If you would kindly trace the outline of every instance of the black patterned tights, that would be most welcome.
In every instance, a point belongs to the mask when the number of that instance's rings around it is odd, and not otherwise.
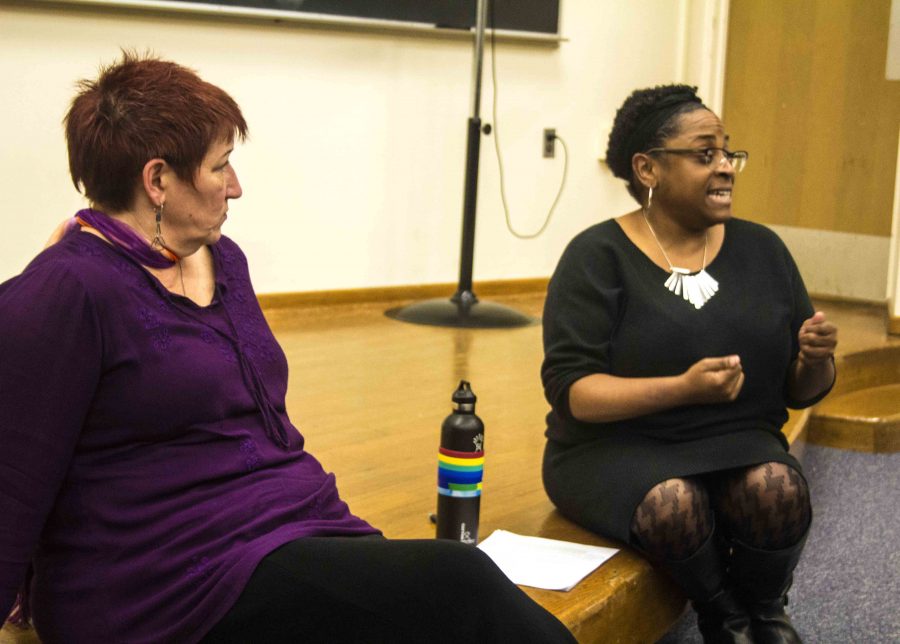
[[[799,541],[807,529],[811,514],[808,489],[805,481],[795,469],[780,463],[770,462],[740,470],[734,470],[697,477],[669,479],[653,487],[638,506],[632,519],[631,532],[637,544],[654,559],[663,560],[685,559],[695,552],[711,534],[717,520],[724,532],[755,548],[775,550],[787,547]]]

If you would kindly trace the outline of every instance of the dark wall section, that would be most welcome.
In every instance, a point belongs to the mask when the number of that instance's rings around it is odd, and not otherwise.
[[[174,2],[188,2],[309,13],[433,24],[440,27],[457,28],[468,28],[474,26],[475,20],[476,0],[170,0]],[[559,32],[559,0],[496,0],[492,11],[498,29],[554,34]]]

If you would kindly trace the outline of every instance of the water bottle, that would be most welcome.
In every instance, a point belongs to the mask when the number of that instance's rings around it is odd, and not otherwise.
[[[484,424],[475,413],[476,398],[468,381],[462,380],[452,396],[453,411],[442,423],[438,463],[438,498],[436,538],[450,539],[473,545],[477,543],[484,458]]]

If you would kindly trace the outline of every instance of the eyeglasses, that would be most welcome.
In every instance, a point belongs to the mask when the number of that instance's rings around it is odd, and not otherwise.
[[[644,154],[667,153],[689,155],[693,155],[697,161],[706,166],[715,166],[722,165],[727,160],[732,167],[735,173],[740,173],[745,167],[749,157],[749,153],[745,151],[732,151],[718,147],[713,147],[693,149],[687,148],[667,148],[661,147],[648,150]]]

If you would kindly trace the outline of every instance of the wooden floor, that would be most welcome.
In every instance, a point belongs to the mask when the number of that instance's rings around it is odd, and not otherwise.
[[[484,422],[486,455],[481,538],[497,528],[515,529],[516,517],[508,510],[522,494],[531,493],[491,476],[492,470],[512,465],[538,474],[540,466],[546,405],[538,376],[541,359],[541,325],[509,330],[455,329],[414,325],[387,318],[382,312],[396,303],[311,308],[291,311],[265,311],[288,358],[291,372],[287,405],[292,418],[306,438],[308,450],[336,474],[339,488],[352,510],[395,538],[433,537],[434,529],[428,517],[435,510],[437,454],[441,423],[451,409],[450,398],[460,379],[469,380],[477,396],[477,412]],[[533,295],[502,298],[503,302],[531,315],[540,316],[543,297]],[[548,500],[534,510],[545,514],[550,508]]]
[[[393,538],[434,538],[434,527],[429,518],[436,506],[437,460],[441,422],[451,410],[451,395],[461,378],[470,381],[478,398],[477,412],[485,424],[485,467],[479,540],[500,528],[518,533],[614,547],[612,543],[560,519],[539,482],[547,408],[539,376],[542,354],[541,325],[510,329],[459,329],[414,325],[385,317],[384,311],[400,303],[384,302],[377,304],[265,311],[291,365],[287,408],[306,439],[307,449],[336,474],[339,490],[353,511]],[[676,620],[684,604],[681,595],[635,554],[625,550],[579,586],[581,599],[575,602],[573,594],[525,588],[525,592],[557,616],[581,642],[654,641]],[[490,298],[540,318],[543,293]],[[657,608],[651,617],[639,613],[641,605]]]
[[[542,353],[541,325],[509,330],[444,328],[414,325],[387,318],[383,312],[398,302],[266,311],[292,367],[287,408],[307,440],[307,446],[337,478],[340,491],[353,511],[395,538],[431,538],[435,531],[428,518],[435,508],[436,458],[441,422],[450,409],[450,396],[460,379],[469,379],[478,397],[477,411],[484,421],[486,459],[480,535],[482,539],[497,529],[613,546],[618,545],[561,522],[539,484],[546,405],[539,376]],[[840,327],[839,354],[900,344],[900,338],[887,336],[884,307],[827,302],[817,303]],[[568,613],[566,594],[529,589],[525,590],[568,624],[578,624],[579,616]],[[543,303],[543,292],[491,298],[539,318]],[[612,569],[594,582],[601,584],[622,584],[619,571]],[[619,555],[625,575],[636,566],[632,552]],[[507,474],[526,471],[529,476]]]
[[[497,527],[512,530],[531,521],[516,515],[522,508],[520,495],[533,493],[491,475],[493,471],[513,466],[539,473],[547,408],[539,377],[542,354],[541,325],[509,330],[440,328],[403,323],[385,317],[382,313],[396,302],[265,311],[290,362],[289,413],[307,439],[307,448],[336,474],[340,490],[354,512],[374,523],[390,537],[426,537],[434,535],[428,517],[435,507],[436,463],[440,424],[450,409],[450,396],[460,379],[469,379],[478,398],[477,410],[486,425],[485,442],[486,457],[481,535],[482,539]],[[839,326],[839,354],[886,346],[900,346],[900,338],[885,333],[884,307],[828,302],[817,303]],[[542,314],[543,293],[491,298],[535,316]],[[545,514],[551,506],[546,499],[533,505],[534,512]]]

